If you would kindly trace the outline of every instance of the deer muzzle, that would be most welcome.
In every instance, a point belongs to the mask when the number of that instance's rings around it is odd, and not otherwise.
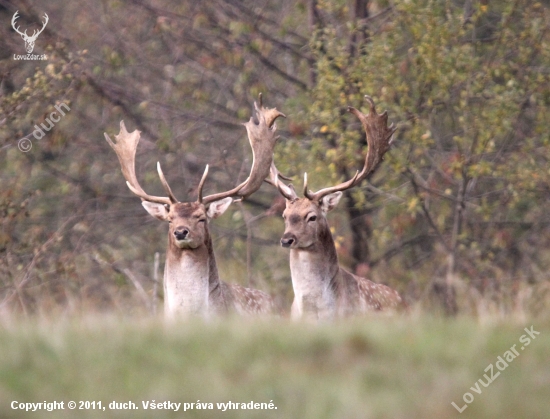
[[[294,246],[296,244],[297,240],[295,235],[291,233],[286,233],[282,236],[281,241],[281,246],[286,248],[290,248]]]
[[[183,241],[188,239],[189,238],[189,234],[190,232],[188,228],[183,227],[179,227],[174,231],[174,235],[177,241]]]

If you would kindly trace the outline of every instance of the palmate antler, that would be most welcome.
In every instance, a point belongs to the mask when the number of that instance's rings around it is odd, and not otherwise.
[[[153,196],[146,193],[142,188],[137,180],[135,169],[135,156],[140,137],[140,131],[136,130],[131,133],[128,132],[123,121],[121,121],[119,134],[115,135],[116,143],[114,143],[106,133],[104,134],[107,141],[116,153],[120,163],[123,175],[130,190],[139,197],[146,201],[168,205],[179,202],[175,197],[163,173],[159,162],[157,162],[157,170],[164,189],[168,196],[166,197]],[[198,202],[207,205],[214,201],[233,195],[246,184],[244,182],[231,190],[221,193],[202,197],[202,191],[208,172],[208,164],[199,184],[198,193]]]
[[[365,95],[365,99],[370,103],[370,112],[366,115],[352,107],[348,107],[348,111],[354,114],[361,122],[365,130],[368,149],[363,168],[360,172],[358,170],[351,179],[338,185],[322,189],[314,193],[308,190],[307,185],[307,173],[304,174],[304,196],[313,201],[318,201],[325,196],[338,191],[343,191],[354,187],[374,171],[383,158],[384,154],[388,151],[391,145],[393,135],[396,130],[393,125],[387,127],[387,110],[380,115],[376,111],[374,101],[370,96]]]
[[[356,171],[355,175],[349,180],[338,185],[322,189],[314,193],[308,190],[307,185],[307,173],[304,174],[304,187],[303,192],[305,197],[313,201],[320,201],[323,197],[332,193],[349,189],[357,185],[371,173],[375,170],[378,165],[382,160],[384,155],[389,149],[391,145],[393,135],[396,130],[393,124],[388,127],[387,124],[388,117],[386,111],[380,115],[376,111],[373,99],[369,96],[365,95],[365,99],[370,103],[370,110],[369,114],[364,114],[355,108],[348,106],[348,111],[354,114],[361,122],[366,133],[366,138],[368,146],[368,150],[363,167],[361,171]],[[289,200],[296,199],[297,197],[292,185],[286,185],[279,181],[277,176],[272,172],[271,180],[277,187],[282,195]]]
[[[245,199],[260,188],[261,184],[267,177],[272,166],[277,175],[282,177],[274,166],[273,159],[273,149],[278,138],[275,134],[276,129],[275,120],[280,116],[286,117],[275,108],[265,108],[262,103],[262,97],[260,93],[259,104],[254,103],[258,124],[252,118],[245,124],[254,158],[250,174],[246,180],[232,189],[227,191],[202,197],[203,189],[209,169],[207,165],[198,187],[198,196],[197,201],[207,206],[214,201],[233,196]],[[163,174],[160,163],[157,163],[157,169],[162,184],[168,196],[163,197],[148,195],[140,186],[135,173],[135,155],[140,136],[140,131],[136,130],[131,133],[128,132],[123,121],[121,121],[119,134],[115,136],[116,142],[115,144],[105,132],[106,140],[117,154],[124,177],[130,190],[139,197],[146,201],[169,205],[179,202],[175,197]]]
[[[250,175],[246,181],[246,186],[239,190],[238,195],[244,199],[259,189],[264,180],[269,181],[268,176],[273,165],[274,168],[273,157],[273,153],[276,142],[279,136],[275,134],[277,127],[274,121],[279,117],[287,117],[275,108],[267,108],[263,106],[262,95],[260,92],[259,97],[259,105],[254,101],[255,112],[258,123],[255,122],[253,117],[246,123],[242,124],[246,127],[250,144],[253,152],[253,162]],[[277,171],[280,177],[282,175]]]
[[[128,132],[123,121],[120,121],[120,133],[115,136],[116,142],[115,144],[105,132],[104,134],[106,140],[116,153],[120,163],[122,172],[128,186],[132,192],[144,200],[162,204],[169,204],[177,202],[170,190],[169,197],[159,197],[146,194],[139,184],[135,172],[135,156],[140,137],[140,131],[136,130],[131,133]],[[160,168],[160,163],[157,167],[161,181],[165,178]],[[165,190],[170,187],[164,180]]]

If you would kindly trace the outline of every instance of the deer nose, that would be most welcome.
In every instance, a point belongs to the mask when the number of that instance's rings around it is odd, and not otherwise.
[[[188,236],[190,232],[187,228],[183,227],[179,227],[174,231],[174,235],[177,240],[185,240]]]
[[[281,239],[281,243],[282,247],[287,247],[285,248],[291,247],[294,242],[294,239],[290,238],[291,239],[283,239],[285,238]]]
[[[295,237],[291,236],[284,235],[281,239],[281,246],[287,248],[291,247],[296,241]]]

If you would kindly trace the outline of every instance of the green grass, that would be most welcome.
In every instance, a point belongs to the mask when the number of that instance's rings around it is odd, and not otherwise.
[[[542,320],[520,322],[502,321],[484,324],[473,318],[445,320],[428,317],[412,318],[366,318],[321,325],[288,322],[284,320],[245,322],[236,319],[220,322],[184,322],[167,326],[157,319],[122,319],[111,316],[94,317],[72,320],[54,319],[38,321],[4,321],[0,327],[0,418],[159,418],[178,417],[201,418],[292,418],[307,419],[340,418],[344,419],[387,418],[547,418],[550,411],[550,322]],[[524,328],[532,325],[540,334],[487,388],[481,387],[482,391],[461,415],[451,404],[463,405],[462,396],[485,373],[484,369],[512,346],[518,344]],[[106,411],[76,410],[26,412],[9,408],[13,400],[21,402],[62,401],[101,401]],[[217,410],[216,402],[274,402],[278,410]],[[142,410],[142,400],[182,402],[180,411]],[[214,404],[214,410],[183,410],[183,403],[194,403],[198,401]],[[108,410],[111,401],[136,403],[140,410]]]

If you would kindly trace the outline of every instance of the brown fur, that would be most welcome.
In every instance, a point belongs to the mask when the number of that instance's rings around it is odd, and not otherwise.
[[[341,195],[329,195],[320,202],[312,201],[306,198],[296,198],[288,201],[283,215],[285,219],[285,232],[281,240],[283,246],[290,247],[290,265],[295,298],[292,309],[292,318],[311,317],[315,319],[341,317],[350,315],[399,308],[402,304],[402,299],[396,291],[388,287],[357,276],[340,267],[333,239],[325,215],[329,211],[336,205]]]
[[[242,315],[267,314],[273,312],[273,302],[269,295],[261,291],[244,287],[236,284],[228,284],[220,280],[207,220],[221,215],[226,207],[214,213],[209,210],[202,204],[196,203],[177,203],[169,206],[168,211],[164,205],[147,203],[143,206],[155,217],[169,222],[168,245],[164,279],[165,291],[165,311],[168,318],[178,314],[190,314],[207,316],[211,314],[222,315],[233,312]],[[187,241],[178,241],[174,233],[185,229],[189,232]]]

